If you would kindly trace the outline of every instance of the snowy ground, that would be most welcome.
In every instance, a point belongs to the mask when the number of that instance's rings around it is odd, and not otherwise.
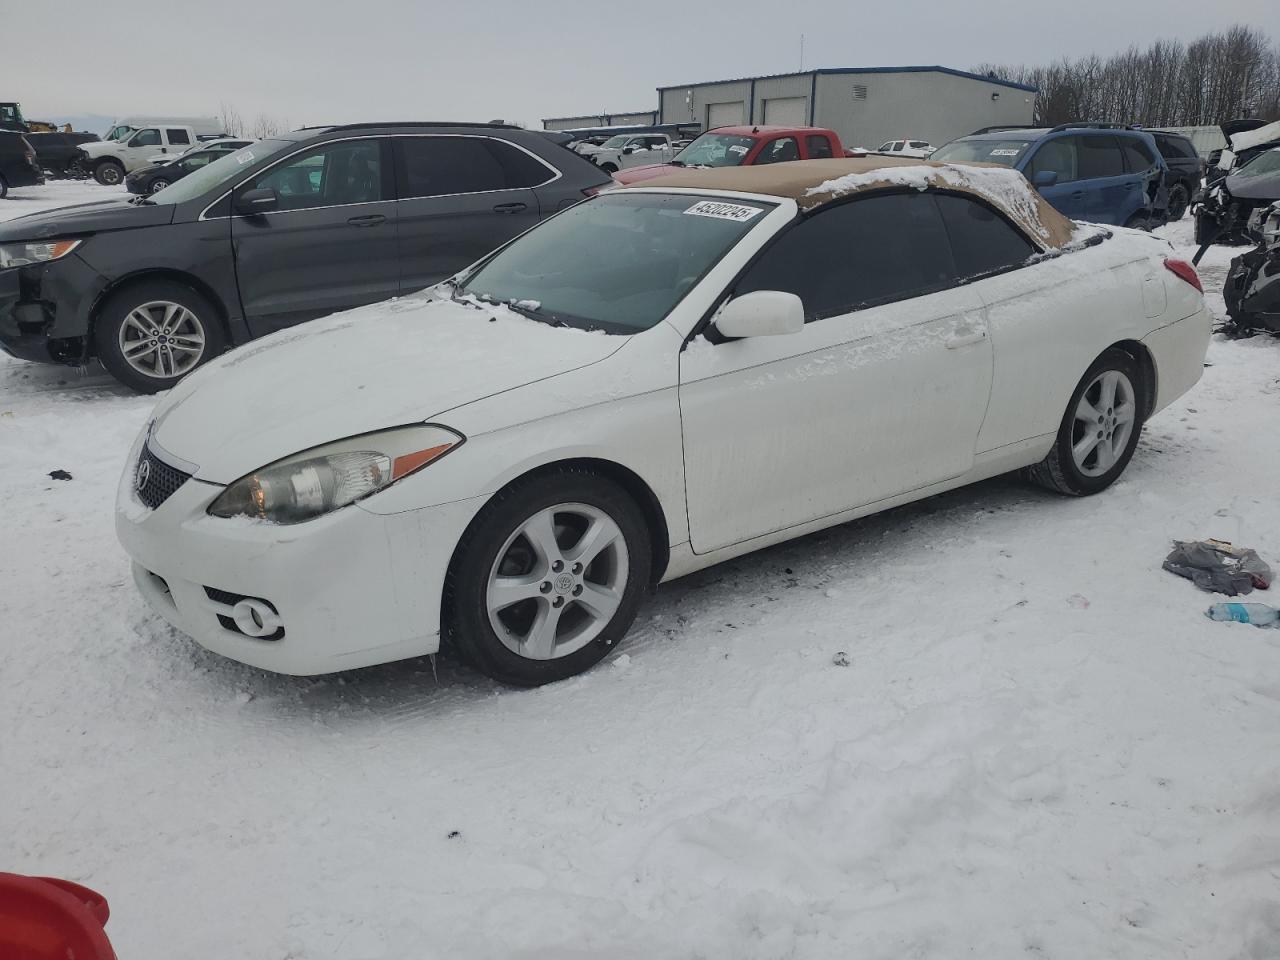
[[[275,677],[211,656],[152,616],[135,593],[112,529],[112,494],[128,445],[152,404],[114,387],[104,375],[0,360],[0,869],[76,878],[107,894],[114,911],[108,929],[122,958],[637,958],[1197,958],[1262,960],[1280,955],[1280,633],[1206,621],[1207,595],[1159,569],[1171,538],[1220,537],[1253,546],[1280,567],[1279,342],[1214,340],[1202,385],[1151,423],[1123,481],[1096,499],[1062,499],[1009,480],[992,481],[757,554],[658,589],[623,648],[588,676],[533,692],[506,690],[442,660],[438,683],[425,659],[320,680]],[[109,194],[85,183],[15,191],[0,217]],[[1202,274],[1217,292],[1230,251],[1214,250]],[[1190,222],[1163,231],[1186,248]]]

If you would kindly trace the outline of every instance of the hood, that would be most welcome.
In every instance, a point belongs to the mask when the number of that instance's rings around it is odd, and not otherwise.
[[[647,164],[624,169],[613,174],[613,178],[621,184],[630,184],[660,176],[680,168],[670,164]]]
[[[296,327],[247,344],[210,363],[179,384],[156,409],[156,440],[165,451],[199,466],[197,478],[225,484],[285,456],[332,441],[385,428],[437,419],[448,427],[447,412],[459,406],[597,362],[619,350],[630,338],[552,326],[524,317],[505,307],[456,302],[433,291],[361,308]]]
[[[1243,132],[1236,133],[1229,138],[1231,149],[1236,153],[1274,141],[1280,141],[1280,121],[1278,121]]]
[[[1280,200],[1280,170],[1254,176],[1243,176],[1238,173],[1229,176],[1225,182],[1226,191],[1234,198],[1256,201],[1273,201]]]
[[[1218,126],[1227,142],[1236,134],[1259,128],[1266,125],[1266,121],[1256,118],[1243,118],[1224,121]]]
[[[0,242],[70,236],[151,226],[172,222],[176,208],[173,204],[133,204],[127,199],[122,198],[71,206],[22,216],[0,223]]]

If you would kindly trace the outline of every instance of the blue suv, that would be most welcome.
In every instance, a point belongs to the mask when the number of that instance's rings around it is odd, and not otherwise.
[[[1066,124],[1051,128],[990,127],[944,145],[929,157],[937,161],[998,163],[1019,170],[1056,209],[1073,219],[1148,229],[1167,220],[1168,194],[1165,184],[1167,167],[1152,135],[1137,128],[1099,124]]]

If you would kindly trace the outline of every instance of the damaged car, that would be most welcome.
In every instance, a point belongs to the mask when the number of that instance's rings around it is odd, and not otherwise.
[[[1226,330],[1234,336],[1247,336],[1260,330],[1280,333],[1280,201],[1265,208],[1259,208],[1250,222],[1249,232],[1258,243],[1254,249],[1233,259],[1224,287],[1223,293],[1230,321]],[[1280,166],[1280,149],[1272,153]]]
[[[1280,146],[1280,121],[1268,124],[1260,120],[1233,120],[1219,125],[1229,147],[1210,154],[1203,188],[1193,205],[1195,220],[1195,238],[1197,243],[1248,243],[1244,229],[1256,204],[1249,204],[1233,209],[1232,204],[1240,196],[1229,190],[1224,194],[1220,189],[1224,181],[1249,165],[1261,154]]]
[[[1198,263],[1207,247],[1215,243],[1248,243],[1252,239],[1249,232],[1250,223],[1264,210],[1280,199],[1280,146],[1274,146],[1265,151],[1252,155],[1246,164],[1208,188],[1205,198],[1196,205],[1195,240],[1200,247],[1194,262]]]

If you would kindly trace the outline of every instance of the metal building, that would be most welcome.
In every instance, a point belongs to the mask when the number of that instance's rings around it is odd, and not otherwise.
[[[658,122],[657,111],[650,110],[618,113],[554,118],[542,119],[543,130],[555,131],[615,127],[652,126]]]
[[[660,123],[699,123],[704,128],[742,124],[814,125],[834,129],[846,145],[874,149],[887,140],[909,138],[926,140],[936,146],[985,126],[1032,123],[1036,88],[941,66],[831,68],[794,73],[658,87]]]

